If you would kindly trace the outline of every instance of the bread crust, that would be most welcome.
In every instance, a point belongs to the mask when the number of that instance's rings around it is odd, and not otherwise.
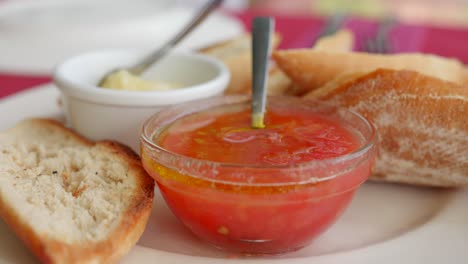
[[[310,93],[307,97],[326,101],[338,106],[354,110],[360,113],[372,122],[376,127],[379,134],[379,155],[372,179],[376,180],[430,186],[448,187],[468,185],[468,123],[466,117],[468,110],[468,88],[411,71],[398,71],[381,69],[370,73],[336,83],[334,87],[326,86],[320,90]]]
[[[251,34],[245,34],[238,37],[231,39],[200,49],[201,53],[218,58],[224,62],[230,71],[231,78],[225,93],[230,94],[242,93],[249,90],[252,77],[251,64],[251,50],[250,46],[251,38]]]
[[[331,35],[324,36],[317,40],[313,47],[314,50],[319,50],[335,52],[350,52],[353,50],[355,39],[354,33],[347,29],[342,29]]]
[[[411,70],[434,77],[459,84],[463,83],[463,66],[459,61],[433,55],[411,54],[413,53],[391,55],[371,54],[360,52],[340,52],[309,49],[299,49],[295,50],[281,50],[273,52],[273,57],[278,65],[302,90],[301,96],[324,85],[328,82],[342,75],[357,73],[368,73],[377,69],[382,68],[397,70]]]
[[[252,80],[251,43],[251,34],[244,34],[244,35],[209,46],[199,50],[202,53],[206,55],[212,56],[224,62],[228,68],[231,74],[231,78],[225,93],[228,94],[243,94],[250,93]],[[281,40],[281,34],[275,33],[272,38],[272,50],[276,49]]]
[[[144,230],[151,211],[154,194],[154,181],[144,170],[139,159],[138,155],[129,148],[116,142],[110,141],[102,141],[94,143],[65,127],[57,121],[49,119],[30,119],[22,122],[33,122],[39,126],[45,126],[54,127],[67,134],[83,144],[90,147],[98,147],[105,151],[111,152],[117,158],[128,163],[130,169],[136,172],[139,191],[133,195],[132,200],[126,211],[122,215],[119,221],[118,227],[113,230],[105,240],[95,243],[91,242],[75,243],[71,244],[52,239],[36,233],[28,223],[19,217],[15,212],[15,210],[0,197],[0,214],[7,224],[42,263],[114,263],[127,253],[134,246]]]

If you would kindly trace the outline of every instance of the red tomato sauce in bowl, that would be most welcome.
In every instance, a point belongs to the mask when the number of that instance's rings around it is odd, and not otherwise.
[[[155,115],[144,126],[142,136],[142,158],[145,169],[156,181],[165,200],[178,219],[198,237],[220,248],[235,252],[253,254],[278,254],[303,248],[332,224],[349,204],[356,190],[370,175],[374,160],[374,148],[375,134],[371,125],[358,114],[322,105],[315,102],[283,97],[273,97],[268,100],[264,129],[251,129],[250,124],[250,104],[246,97],[224,97],[173,108]]]

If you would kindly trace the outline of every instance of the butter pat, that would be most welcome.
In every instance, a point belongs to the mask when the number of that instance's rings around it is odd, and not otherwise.
[[[103,83],[102,88],[109,89],[119,90],[136,91],[158,91],[171,90],[181,88],[180,84],[164,82],[148,80],[146,80],[138,76],[136,76],[125,70],[120,70],[108,76]]]

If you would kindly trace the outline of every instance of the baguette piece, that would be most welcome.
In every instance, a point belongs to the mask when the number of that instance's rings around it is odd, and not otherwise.
[[[267,88],[267,95],[274,96],[285,95],[289,95],[293,96],[297,95],[300,90],[298,86],[294,84],[290,78],[274,64],[270,67],[268,75],[267,85],[266,90]]]
[[[299,49],[295,50],[283,50],[274,52],[273,57],[278,65],[302,90],[302,95],[318,88],[341,75],[354,73],[358,72],[367,73],[375,70],[381,68],[397,70],[410,70],[414,71],[458,84],[462,84],[465,78],[463,70],[463,66],[458,60],[445,58],[439,56],[413,53],[388,55],[384,54],[372,54],[360,52],[342,52],[307,49]]]
[[[128,148],[117,143],[109,141],[93,143],[83,138],[54,121],[46,119],[28,119],[5,131],[0,134],[0,215],[18,236],[43,263],[114,263],[129,251],[142,234],[151,211],[154,192],[154,181],[143,169],[137,155]]]
[[[464,84],[468,85],[468,66],[465,65],[463,71],[463,80],[464,78],[463,83]]]
[[[219,59],[225,63],[229,70],[231,75],[231,79],[225,92],[227,94],[243,93],[242,92],[249,89],[251,80],[251,75],[252,73],[250,64],[251,64],[251,35],[243,35],[243,36],[222,42],[200,50],[204,54]]]
[[[231,74],[231,78],[225,93],[230,94],[249,93],[251,89],[252,76],[251,47],[251,43],[252,39],[250,34],[246,34],[239,37],[229,40],[204,48],[200,50],[200,52],[218,59],[224,62],[227,66]],[[281,38],[279,34],[274,34],[272,41],[272,51],[279,45]]]
[[[277,65],[273,63],[270,68],[269,75],[267,82],[267,94],[272,96],[279,95],[290,95],[294,96],[299,95],[303,93],[302,89],[291,80]],[[347,52],[352,51],[354,43],[354,36],[351,31],[347,30],[341,30],[335,34],[328,36],[323,37],[319,39],[312,49],[317,50],[328,51],[341,52]]]
[[[365,73],[356,72],[340,75],[336,77],[332,80],[326,83],[322,86],[307,93],[307,94],[303,95],[303,98],[320,98],[321,96],[325,96],[327,95],[338,87],[347,83],[357,78],[368,74],[369,73]]]
[[[354,35],[351,31],[346,29],[342,29],[334,34],[327,36],[321,37],[315,44],[312,49],[314,50],[340,52],[350,52],[353,50],[355,39]]]
[[[310,94],[306,97],[329,102],[334,105],[359,112],[376,126],[379,136],[379,154],[372,179],[377,180],[420,185],[445,187],[462,186],[468,185],[468,124],[467,120],[468,106],[468,88],[410,71],[378,70],[343,82],[336,82],[336,87],[324,86],[322,91],[318,90]]]

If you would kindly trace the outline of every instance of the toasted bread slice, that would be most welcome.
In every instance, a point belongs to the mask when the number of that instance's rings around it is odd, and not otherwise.
[[[275,64],[273,64],[269,72],[269,76],[267,84],[267,91],[268,95],[298,95],[302,93],[301,88],[297,85]],[[315,50],[333,51],[340,52],[347,52],[352,51],[354,42],[354,35],[348,30],[341,30],[335,34],[321,38],[316,43],[313,48]]]
[[[273,57],[278,65],[295,83],[301,87],[303,94],[322,86],[329,81],[334,79],[338,76],[358,72],[364,73],[373,71],[379,68],[398,70],[412,70],[430,76],[460,84],[464,82],[463,66],[460,62],[454,59],[449,59],[433,55],[411,54],[399,54],[393,55],[371,54],[359,52],[341,52],[325,51],[310,49],[300,49],[296,50],[287,50],[274,52]]]
[[[224,62],[230,70],[231,76],[230,82],[226,90],[226,94],[250,93],[252,78],[251,45],[251,34],[247,34],[242,36],[213,45],[200,50],[201,53],[217,58]],[[274,34],[272,42],[272,49],[274,50],[279,44],[281,40],[281,36],[278,34]]]
[[[116,143],[108,141],[93,143],[79,136],[55,121],[44,119],[29,119],[0,134],[0,215],[19,237],[43,263],[114,263],[128,252],[141,236],[150,214],[154,192],[154,181],[144,171],[137,155],[128,148]]]
[[[326,91],[319,91],[307,97],[327,101],[335,105],[357,111],[367,118],[376,126],[379,136],[379,156],[377,160],[373,179],[394,182],[432,186],[443,186],[447,187],[468,185],[468,124],[466,116],[468,112],[468,88],[410,71],[378,70],[362,76],[351,78],[344,82],[337,82],[335,88],[325,87]]]
[[[309,92],[302,97],[305,98],[320,98],[321,96],[325,96],[342,85],[343,85],[352,80],[365,75],[369,73],[365,73],[355,72],[337,76],[332,80],[326,83],[322,86]]]
[[[465,66],[463,72],[464,78],[462,79],[464,79],[463,83],[468,85],[468,66]]]

